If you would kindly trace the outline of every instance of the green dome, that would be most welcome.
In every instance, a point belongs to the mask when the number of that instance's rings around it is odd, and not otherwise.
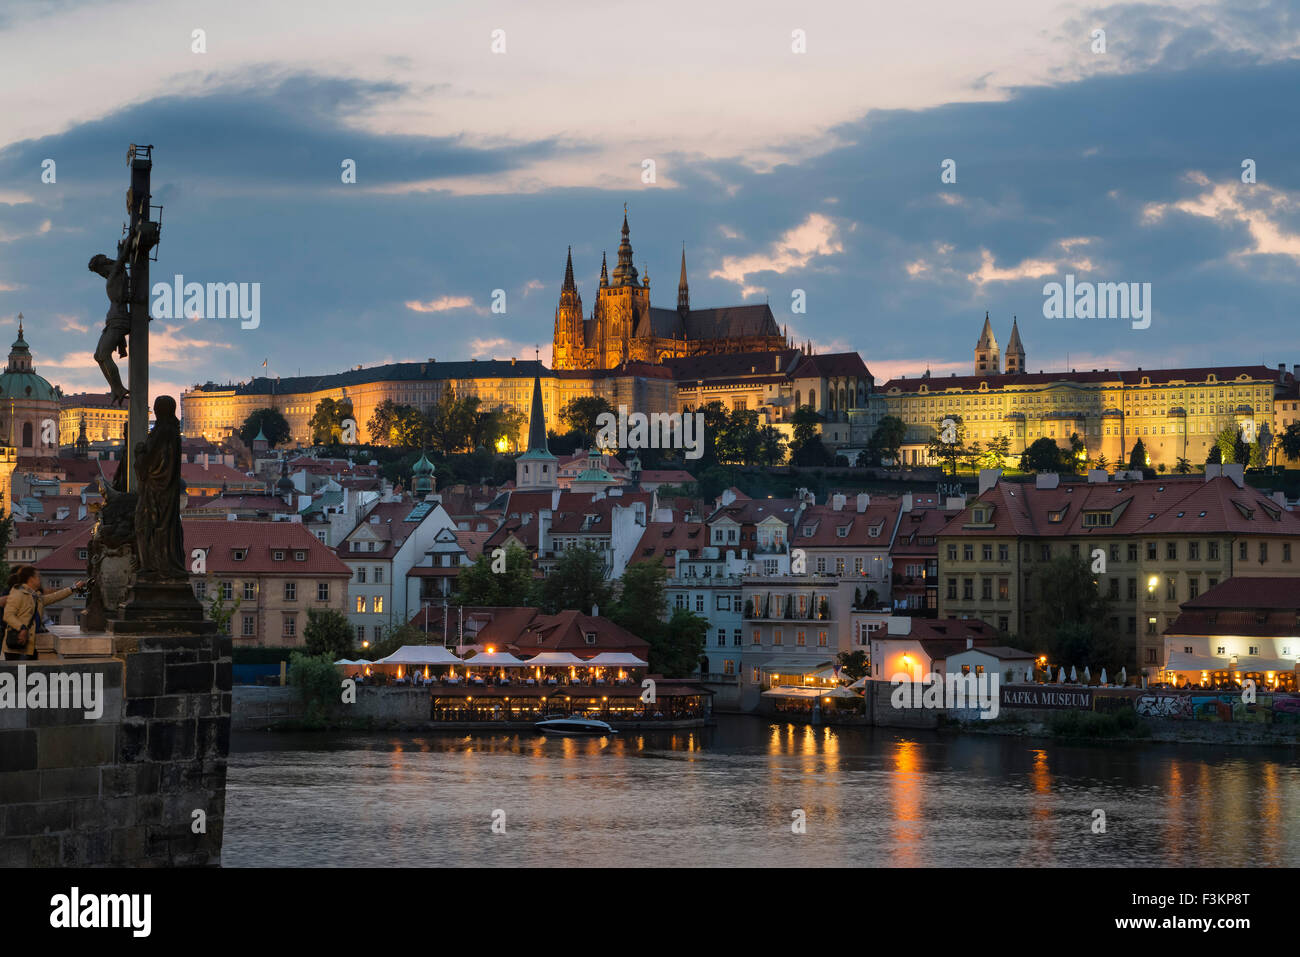
[[[23,336],[22,317],[20,313],[18,337],[12,345],[8,365],[0,376],[0,398],[56,401],[58,397],[52,385],[33,370],[30,349]]]

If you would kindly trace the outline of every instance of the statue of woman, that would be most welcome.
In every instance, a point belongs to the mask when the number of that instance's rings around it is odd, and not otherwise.
[[[138,496],[135,513],[138,579],[189,581],[185,565],[183,534],[180,514],[181,478],[181,437],[175,398],[162,394],[154,402],[155,425],[146,440],[135,445],[135,462],[138,473]]]

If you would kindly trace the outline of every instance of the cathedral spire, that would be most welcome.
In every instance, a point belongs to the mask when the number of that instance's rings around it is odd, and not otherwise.
[[[627,216],[627,209],[625,205],[620,244],[618,248],[618,262],[613,274],[614,286],[635,285],[638,279],[638,274],[633,262],[633,252],[630,242],[630,231]]]
[[[528,452],[539,452],[549,455],[543,406],[542,393],[539,377],[535,376],[529,423]]]
[[[600,281],[600,288],[608,288],[609,282],[605,252],[602,252],[602,263]]]
[[[683,245],[678,293],[678,303],[677,307],[679,312],[684,313],[690,311],[689,290],[686,265],[684,243]]]
[[[562,289],[564,291],[574,291],[576,288],[573,271],[571,251],[571,246],[569,246],[566,262],[565,274]]]

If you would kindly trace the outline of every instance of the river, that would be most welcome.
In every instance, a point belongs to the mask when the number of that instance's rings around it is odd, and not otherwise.
[[[724,714],[715,727],[688,732],[628,733],[609,739],[554,739],[526,733],[483,735],[237,734],[232,741],[223,858],[224,866],[830,866],[1294,866],[1300,863],[1300,775],[1294,750],[1145,743],[1080,745],[1045,739],[868,728],[812,728]]]

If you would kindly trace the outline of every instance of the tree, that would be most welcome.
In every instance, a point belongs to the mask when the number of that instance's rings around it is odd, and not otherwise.
[[[652,561],[641,561],[629,565],[622,578],[620,595],[608,616],[617,624],[648,640],[653,640],[652,635],[645,632],[656,632],[662,623],[666,605],[665,585],[668,573],[659,559]]]
[[[1043,642],[1052,661],[1067,664],[1115,669],[1127,663],[1119,637],[1106,625],[1110,605],[1101,594],[1088,562],[1080,556],[1060,555],[1044,565],[1038,565],[1034,575],[1039,595],[1032,614],[1030,632]]]
[[[791,418],[794,425],[792,440],[789,447],[791,464],[797,466],[823,466],[832,464],[833,456],[823,443],[819,434],[819,426],[823,420],[822,416],[808,406],[804,405],[797,408]]]
[[[1061,449],[1051,437],[1041,437],[1033,442],[1022,454],[1020,464],[1020,470],[1027,472],[1059,472],[1069,470],[1063,460],[1064,456]]]
[[[551,615],[566,610],[576,610],[589,615],[593,606],[608,608],[612,605],[612,587],[606,580],[605,560],[599,551],[587,546],[575,546],[567,549],[547,576],[535,585],[535,604]]]
[[[787,451],[785,442],[776,428],[766,424],[758,430],[757,445],[754,464],[764,467],[779,465],[785,460]],[[818,438],[817,445],[825,449]]]
[[[1192,467],[1186,457],[1178,457],[1173,472],[1177,474],[1187,474],[1192,471]]]
[[[507,448],[511,445],[517,445],[518,438],[526,421],[526,416],[518,410],[511,407],[476,411],[470,434],[471,445],[476,449],[481,448],[496,450],[499,444],[504,444]]]
[[[674,610],[659,639],[652,643],[649,653],[649,670],[667,677],[683,677],[695,672],[704,649],[709,625],[708,620],[685,609]]]
[[[352,627],[346,616],[334,609],[308,609],[307,620],[303,633],[306,651],[309,656],[328,656],[330,661],[352,656],[352,647],[355,635]]]
[[[1269,452],[1273,442],[1273,438],[1267,424],[1261,423],[1256,434],[1255,439],[1248,447],[1248,457],[1250,466],[1256,468],[1268,466]]]
[[[605,398],[589,394],[572,399],[564,406],[559,415],[560,421],[572,430],[581,434],[588,450],[593,448],[598,431],[597,420],[601,414],[613,414],[615,410]]]
[[[259,431],[264,435],[270,448],[287,443],[291,436],[290,426],[282,414],[273,408],[261,408],[253,411],[245,420],[239,431],[240,440],[251,449]]]
[[[949,472],[955,476],[959,462],[966,458],[968,452],[965,443],[967,433],[964,424],[959,420],[947,417],[939,423],[939,427],[935,434],[927,443],[927,452],[930,458],[934,459],[947,466]]]
[[[458,396],[453,388],[449,385],[438,397],[434,405],[425,412],[420,445],[426,443],[445,457],[469,446],[480,401],[476,395]]]
[[[999,433],[990,440],[986,448],[984,459],[980,464],[984,467],[1002,467],[1011,451],[1011,438],[1009,434]]]
[[[1144,470],[1148,467],[1147,453],[1143,441],[1139,438],[1135,442],[1129,456],[1128,465],[1128,470],[1135,470],[1139,471]]]
[[[1069,439],[1070,443],[1069,459],[1067,464],[1069,469],[1076,472],[1087,463],[1086,445],[1083,440],[1076,432],[1072,432]]]
[[[527,551],[511,542],[500,556],[485,550],[472,565],[461,569],[458,576],[454,603],[460,605],[492,607],[517,607],[525,605],[529,599],[534,580],[532,561]],[[504,570],[494,572],[494,566]]]
[[[346,400],[340,402],[328,397],[319,401],[309,422],[309,426],[313,444],[329,444],[337,440],[341,434],[343,421],[351,417],[352,411],[351,403]]]
[[[1219,462],[1226,464],[1247,464],[1250,460],[1250,449],[1235,426],[1227,426],[1216,435],[1216,447],[1219,453]]]
[[[866,676],[869,671],[866,654],[864,650],[859,649],[851,652],[841,652],[837,655],[836,662],[840,665],[841,675],[851,681],[855,681]]]
[[[7,546],[12,537],[13,529],[13,520],[11,515],[0,511],[0,550],[0,583],[8,580],[10,570],[8,563],[3,559],[7,551]]]
[[[869,441],[869,447],[877,452],[880,458],[889,458],[896,466],[900,465],[899,459],[901,446],[906,438],[907,426],[900,418],[890,415],[882,417]]]
[[[406,448],[411,448],[417,445],[423,419],[419,411],[410,405],[397,403],[388,398],[377,405],[367,425],[369,436],[373,443]]]
[[[1100,470],[1109,471],[1110,467],[1110,463],[1107,457],[1103,454],[1100,454],[1096,460],[1095,467]]]
[[[1289,460],[1300,459],[1300,422],[1294,422],[1286,426],[1279,435],[1278,440],[1281,449]]]

